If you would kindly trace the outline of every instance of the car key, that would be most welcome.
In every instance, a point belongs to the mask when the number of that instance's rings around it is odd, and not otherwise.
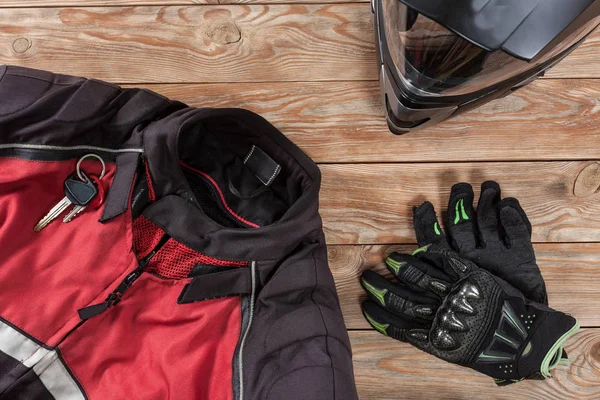
[[[39,221],[34,228],[34,231],[39,232],[60,216],[65,211],[72,205],[79,206],[84,206],[90,203],[98,193],[98,190],[92,181],[82,172],[83,178],[87,178],[87,181],[82,181],[77,178],[77,173],[73,173],[64,183],[65,197],[49,211],[50,212]]]
[[[104,188],[99,178],[91,174],[87,176],[82,170],[81,172],[87,180],[92,182],[92,184],[97,188],[97,193],[89,203],[85,205],[75,205],[71,211],[64,217],[63,222],[66,223],[72,222],[71,221],[88,207],[98,208],[103,204],[105,199],[105,195]]]

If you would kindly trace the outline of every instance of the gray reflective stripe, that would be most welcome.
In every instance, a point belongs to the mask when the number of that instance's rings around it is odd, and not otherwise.
[[[25,366],[32,369],[38,376],[40,380],[49,392],[58,400],[85,400],[83,393],[65,366],[55,350],[48,350],[16,329],[0,320],[0,351],[17,360]]]
[[[52,351],[48,356],[33,366],[33,370],[38,376],[48,391],[58,400],[86,400],[78,385],[73,379],[71,375],[62,362],[56,351]]]
[[[24,365],[28,367],[32,367],[36,365],[36,364],[50,353],[50,350],[48,350],[42,347],[40,347],[33,355],[23,362]]]
[[[139,148],[117,149],[113,149],[94,146],[87,146],[83,145],[73,146],[57,146],[45,145],[25,144],[15,143],[13,144],[0,144],[0,149],[7,149],[11,148],[20,149],[45,150],[60,151],[85,150],[105,152],[112,153],[144,153],[143,149]]]
[[[42,358],[49,353],[49,350],[43,348],[37,343],[2,321],[0,321],[0,351],[6,354],[27,366],[27,367],[31,367]]]
[[[255,263],[253,260],[251,263],[251,277],[252,285],[250,303],[250,313],[247,327],[241,340],[238,360],[239,380],[239,400],[244,400],[243,364],[243,353],[245,342],[251,328],[253,320],[254,307],[256,286],[255,267]]]

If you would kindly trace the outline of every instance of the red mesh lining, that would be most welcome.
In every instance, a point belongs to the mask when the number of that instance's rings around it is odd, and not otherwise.
[[[156,255],[152,259],[148,265],[146,270],[168,279],[182,279],[186,278],[193,267],[197,264],[203,264],[226,267],[237,266],[247,266],[248,262],[230,261],[226,261],[213,258],[197,252],[178,242],[170,238]]]
[[[147,272],[154,273],[164,278],[171,279],[182,279],[186,278],[193,267],[197,264],[203,264],[215,266],[230,267],[238,267],[247,266],[249,262],[231,261],[227,261],[214,258],[200,253],[178,242],[173,239],[169,239],[153,257],[146,268]],[[139,260],[145,257],[158,246],[165,233],[162,229],[142,215],[133,222],[133,247]]]
[[[140,215],[133,223],[133,247],[139,259],[140,259],[148,255],[159,243],[165,232],[145,217]]]

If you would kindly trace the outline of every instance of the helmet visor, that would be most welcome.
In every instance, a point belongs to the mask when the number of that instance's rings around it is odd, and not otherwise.
[[[500,83],[505,80],[517,76],[537,67],[573,46],[586,36],[598,23],[598,17],[582,26],[558,45],[534,61],[529,62],[516,58],[501,50],[488,51],[455,34],[436,22],[418,13],[398,0],[381,0],[382,12],[380,19],[385,39],[394,70],[403,83],[422,96],[458,96],[473,93]]]

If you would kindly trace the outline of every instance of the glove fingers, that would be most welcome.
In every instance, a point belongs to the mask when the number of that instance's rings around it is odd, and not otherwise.
[[[499,213],[501,225],[504,231],[505,237],[504,239],[507,246],[512,246],[520,242],[531,244],[531,235],[532,229],[531,224],[528,219],[518,200],[514,198],[504,198],[499,205]]]
[[[417,207],[413,207],[413,221],[418,245],[423,246],[434,243],[437,243],[448,246],[447,239],[440,225],[433,205],[429,202],[425,202]]]
[[[410,343],[422,349],[428,344],[428,336],[431,325],[426,323],[417,323],[413,321],[409,321],[400,317],[396,316],[380,307],[374,302],[367,300],[362,305],[363,314],[371,326],[383,334],[401,341]]]
[[[546,288],[544,280],[538,267],[536,266],[527,268],[523,267],[516,269],[510,278],[511,284],[519,290],[530,300],[543,304],[548,305],[548,300]]]
[[[361,277],[361,283],[363,287],[368,293],[371,300],[387,310],[397,315],[420,320],[432,320],[439,304],[437,300],[422,293],[416,293],[392,282],[378,274],[369,270],[363,273]]]
[[[457,183],[452,187],[451,192],[448,209],[448,222],[446,226],[452,240],[452,244],[456,250],[462,253],[467,253],[475,249],[477,245],[477,239],[476,228],[474,220],[474,214],[473,204],[474,194],[471,185],[467,183]]]
[[[501,190],[498,183],[491,181],[487,181],[482,184],[480,198],[477,207],[477,221],[478,229],[481,241],[486,244],[493,241],[500,241],[498,208],[501,198]]]
[[[408,288],[418,292],[424,291],[439,296],[444,296],[451,286],[449,282],[451,281],[450,277],[441,270],[413,256],[393,252],[385,261],[386,265],[392,274],[401,282],[405,284]]]

